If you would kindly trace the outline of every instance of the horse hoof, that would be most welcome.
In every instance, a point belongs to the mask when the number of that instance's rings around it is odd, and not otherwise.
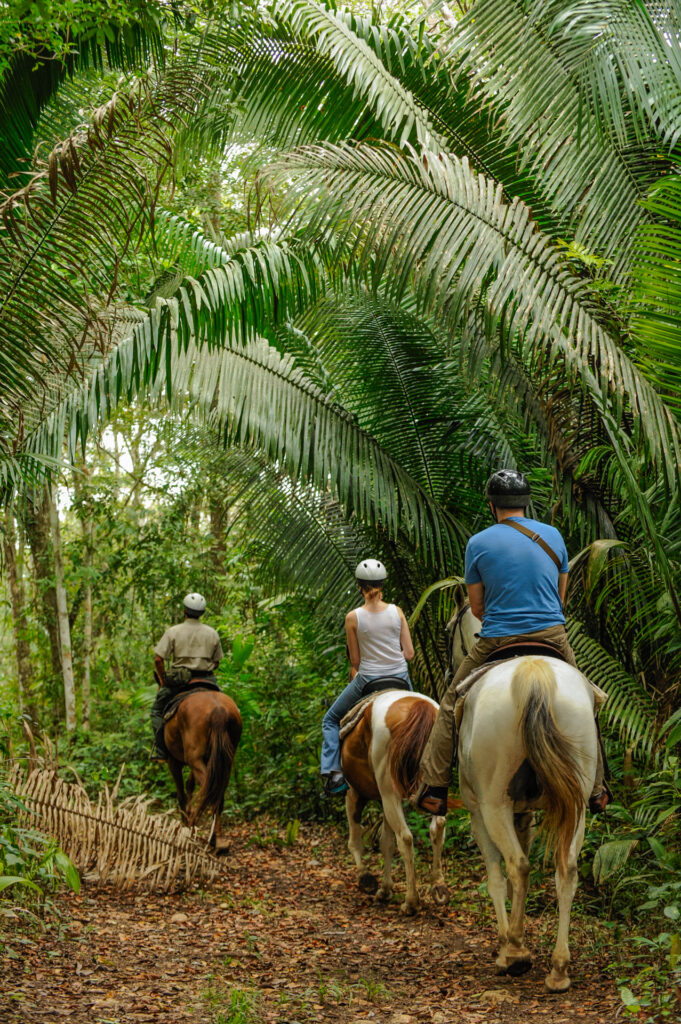
[[[392,895],[392,890],[384,888],[383,886],[380,886],[376,892],[374,899],[379,902],[386,902],[390,900]]]
[[[375,894],[378,888],[378,879],[369,872],[365,872],[359,877],[358,882],[360,890],[369,894]]]
[[[530,956],[509,959],[505,958],[496,960],[496,973],[499,975],[509,975],[513,977],[518,977],[528,972],[532,966],[532,961]]]
[[[215,844],[215,854],[220,857],[225,856],[229,853],[230,849],[230,844],[226,843]]]
[[[545,986],[549,992],[560,993],[567,991],[570,988],[571,980],[568,975],[556,976],[552,971],[545,979]]]
[[[418,909],[418,905],[416,904],[404,902],[400,908],[400,912],[405,916],[412,916],[416,914]]]
[[[432,887],[431,893],[434,901],[438,906],[444,906],[448,904],[449,900],[449,892],[447,886],[443,883],[438,883]]]
[[[507,973],[513,977],[518,977],[528,972],[532,966],[532,959],[528,957],[515,960],[509,965]]]

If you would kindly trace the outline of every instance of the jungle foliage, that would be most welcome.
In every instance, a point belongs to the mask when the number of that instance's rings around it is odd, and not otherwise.
[[[236,790],[247,812],[256,814],[265,788],[281,809],[308,798],[321,696],[342,684],[339,626],[354,597],[347,581],[360,554],[376,550],[388,565],[394,598],[410,611],[432,581],[461,573],[466,537],[488,522],[479,497],[485,478],[499,464],[522,467],[533,481],[533,513],[561,528],[570,552],[569,632],[581,668],[611,694],[604,714],[618,776],[618,808],[610,824],[597,827],[596,882],[611,886],[633,863],[653,890],[639,902],[673,923],[678,902],[678,767],[681,664],[680,353],[681,299],[680,6],[639,0],[487,0],[423,9],[340,7],[311,0],[268,0],[264,3],[71,5],[79,18],[69,23],[59,2],[31,5],[0,25],[2,219],[0,223],[0,481],[4,511],[3,548],[14,641],[3,650],[6,704],[50,729],[95,726],[79,754],[89,775],[114,748],[121,707],[140,726],[120,737],[145,785],[151,776],[139,760],[150,643],[176,613],[183,589],[201,587],[233,647],[225,678],[252,715]],[[436,696],[443,687],[447,589],[428,600],[416,628],[418,683]],[[658,955],[671,972],[678,967],[678,927],[658,932]],[[274,739],[280,726],[305,740],[279,749]]]

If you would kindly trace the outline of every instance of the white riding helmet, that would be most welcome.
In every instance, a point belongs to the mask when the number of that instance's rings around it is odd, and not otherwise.
[[[183,601],[184,608],[196,615],[201,615],[206,609],[206,601],[204,597],[198,593],[194,592],[186,595]]]
[[[364,559],[357,567],[355,571],[355,577],[360,582],[377,583],[385,581],[387,575],[385,567],[381,562],[375,559]]]

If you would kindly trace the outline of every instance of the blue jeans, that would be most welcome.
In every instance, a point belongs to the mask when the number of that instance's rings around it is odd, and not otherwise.
[[[322,727],[323,738],[321,756],[321,774],[326,775],[332,772],[341,770],[339,729],[341,720],[346,713],[361,700],[363,688],[369,680],[380,677],[375,675],[369,676],[357,674],[345,688],[326,713],[323,720]],[[409,690],[413,690],[407,671],[403,673],[390,673],[392,677],[404,679],[409,683]]]

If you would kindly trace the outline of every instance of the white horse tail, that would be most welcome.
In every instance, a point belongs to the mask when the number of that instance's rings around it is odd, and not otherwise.
[[[401,796],[408,797],[414,789],[417,783],[421,757],[433,727],[437,712],[437,706],[425,699],[404,702],[408,709],[397,721],[390,725],[389,770],[394,787]]]
[[[557,688],[556,677],[550,664],[543,658],[526,657],[521,660],[512,677],[511,694],[520,713],[520,729],[528,761],[540,781],[545,797],[546,807],[544,824],[550,845],[554,845],[558,869],[566,870],[570,847],[584,804],[581,773],[570,740],[559,730],[553,712],[553,703]]]

